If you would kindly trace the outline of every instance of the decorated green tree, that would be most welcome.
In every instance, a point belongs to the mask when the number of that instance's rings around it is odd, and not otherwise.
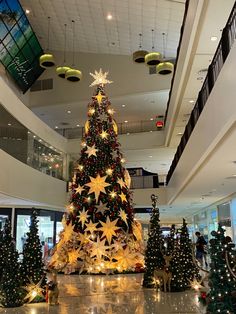
[[[102,73],[101,69],[92,74],[95,80],[90,86],[96,86],[96,91],[88,107],[88,119],[85,124],[85,136],[81,143],[82,147],[81,153],[73,179],[71,200],[67,208],[67,212],[63,220],[64,229],[60,235],[60,240],[51,259],[49,267],[57,269],[64,268],[64,272],[69,273],[73,272],[104,273],[128,271],[133,271],[141,268],[143,264],[142,245],[142,233],[140,224],[134,220],[134,214],[131,202],[130,179],[128,172],[124,167],[124,159],[117,140],[118,132],[116,123],[113,117],[114,112],[104,90],[104,85],[111,82],[106,78],[108,73]]]
[[[236,313],[236,298],[235,294],[236,290],[236,282],[234,277],[231,273],[235,273],[235,262],[234,260],[236,255],[233,249],[236,246],[231,242],[231,238],[224,235],[225,231],[219,223],[218,231],[212,231],[211,233],[213,237],[210,241],[210,253],[211,261],[210,266],[209,283],[210,291],[208,297],[207,314],[215,314],[217,313],[232,314]]]
[[[183,219],[183,224],[181,229],[180,238],[180,244],[181,258],[180,263],[182,264],[183,268],[183,275],[184,273],[183,280],[183,284],[184,288],[187,288],[191,283],[194,279],[199,280],[200,280],[199,268],[197,266],[194,259],[193,249],[193,245],[191,240],[189,237],[189,235],[186,221],[187,220]]]
[[[38,226],[37,211],[34,209],[32,209],[30,220],[29,232],[27,232],[26,237],[26,241],[23,248],[23,258],[22,262],[21,271],[23,282],[25,286],[25,290],[28,292],[25,298],[28,301],[41,301],[43,297],[43,292],[46,283],[46,279],[43,260],[42,259],[42,247],[39,236],[38,231]]]
[[[170,263],[170,270],[172,274],[171,287],[171,291],[184,291],[186,287],[185,275],[184,272],[184,264],[183,266],[184,261],[182,257],[183,252],[182,249],[182,242],[180,241],[180,237],[177,237],[175,241],[174,252],[170,255],[172,255],[172,259]]]
[[[150,225],[149,236],[145,253],[145,270],[143,282],[143,286],[147,288],[151,288],[155,286],[154,280],[153,275],[154,277],[154,270],[163,268],[165,263],[162,252],[164,245],[164,241],[162,236],[162,232],[160,227],[159,210],[157,207],[157,197],[154,195],[151,196],[152,202],[153,207],[150,221]]]
[[[21,285],[22,284],[20,274],[20,267],[18,259],[19,257],[18,253],[15,247],[15,243],[11,235],[11,226],[10,221],[7,220],[4,227],[2,240],[1,253],[1,261],[2,259],[1,267],[0,290],[0,304],[4,307],[17,307],[23,305],[23,295]]]

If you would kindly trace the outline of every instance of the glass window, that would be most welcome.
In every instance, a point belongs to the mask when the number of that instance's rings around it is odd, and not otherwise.
[[[40,240],[41,240],[43,256],[47,256],[50,252],[50,251],[53,247],[54,222],[53,220],[52,222],[50,215],[48,216],[38,216],[39,224],[38,222],[39,234]],[[21,252],[23,251],[23,247],[25,243],[26,239],[26,235],[29,230],[30,222],[30,214],[26,215],[17,215],[16,237],[16,246],[18,251]]]
[[[6,220],[10,217],[8,215],[0,215],[0,230],[3,230]]]

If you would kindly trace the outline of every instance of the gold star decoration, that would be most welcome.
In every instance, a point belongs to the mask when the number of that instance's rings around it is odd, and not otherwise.
[[[107,97],[103,95],[102,95],[100,91],[99,92],[95,97],[94,97],[97,101],[100,106],[104,97],[105,98]]]
[[[82,191],[86,190],[81,186],[79,184],[75,191],[76,195],[78,192],[81,196]]]
[[[91,73],[90,74],[94,79],[94,80],[90,85],[90,87],[98,85],[102,85],[103,87],[103,85],[113,83],[113,82],[108,80],[107,78],[108,72],[103,73],[101,67],[99,71],[99,72],[95,70],[95,74]]]
[[[96,178],[92,177],[88,177],[90,178],[90,182],[86,184],[84,184],[90,188],[89,193],[90,194],[95,193],[96,202],[98,202],[98,199],[101,192],[106,193],[105,187],[110,186],[110,184],[106,182],[107,176],[105,176],[101,177],[99,173]]]
[[[74,209],[75,209],[73,203],[69,204],[67,207],[66,205],[67,212],[72,213],[73,213]]]
[[[100,137],[101,135],[102,139],[106,139],[107,138],[109,134],[108,135],[107,131],[103,130],[101,134],[100,132]]]
[[[65,243],[66,242],[70,240],[71,240],[72,237],[76,235],[76,233],[74,231],[74,225],[73,227],[72,222],[70,222],[70,224],[65,226],[65,228],[62,235],[63,235],[63,239]]]
[[[115,221],[110,221],[109,215],[106,220],[106,223],[99,221],[101,224],[103,226],[98,229],[104,232],[103,233],[102,237],[104,237],[105,236],[110,246],[112,238],[113,235],[116,236],[116,230],[120,229],[120,228],[116,226],[118,219],[114,220]]]
[[[87,146],[87,150],[84,152],[88,154],[88,157],[93,156],[91,155],[96,156],[96,152],[99,150],[95,148],[95,143],[94,145],[90,147],[91,146]]]
[[[96,225],[97,227],[97,224],[93,223],[91,219],[89,222],[89,223],[86,224],[86,228],[85,231],[92,233],[91,234],[96,230],[97,230]]]
[[[122,190],[123,187],[126,187],[126,183],[124,182],[122,178],[119,178],[117,181],[117,182],[120,186]]]
[[[190,281],[191,288],[195,290],[198,290],[204,288],[206,287],[202,286],[201,282],[200,282],[194,278],[193,281]]]
[[[42,282],[44,278],[43,276],[37,284],[36,284],[29,278],[30,283],[26,286],[22,288],[28,292],[26,296],[25,295],[24,300],[28,300],[28,303],[32,302],[35,298],[35,297],[39,296],[43,298],[44,298],[43,293],[43,288],[41,288],[41,286]]]
[[[110,198],[115,198],[117,196],[116,192],[112,191],[108,194],[112,197]]]
[[[79,222],[83,223],[82,224],[82,228],[83,228],[86,221],[88,221],[88,216],[89,218],[88,211],[85,211],[84,207],[82,211],[82,213],[81,211],[77,217],[79,217]]]
[[[124,249],[120,249],[114,257],[114,258],[118,260],[117,264],[120,268],[122,270],[126,270],[130,268],[135,266],[136,262],[136,255],[131,251],[130,250],[128,246]]]
[[[109,114],[112,115],[116,112],[115,111],[113,108],[109,108],[108,111]]]
[[[104,205],[101,201],[97,206],[96,204],[96,211],[97,213],[100,212],[104,215],[104,212],[109,209],[105,206],[105,203]]]
[[[143,237],[142,234],[142,227],[140,223],[136,220],[134,220],[132,224],[132,228],[134,236],[136,237],[137,241],[141,241]]]
[[[95,113],[95,109],[91,107],[90,109],[89,107],[88,113],[89,115],[93,115]]]
[[[125,202],[123,201],[127,202],[126,196],[123,192],[119,195],[120,197],[122,202]]]
[[[68,260],[69,264],[76,264],[78,261],[78,259],[80,255],[80,249],[76,249],[78,250],[69,251],[68,254]]]
[[[121,218],[126,224],[128,226],[127,220],[127,216],[126,212],[122,209],[121,208],[119,215]]]
[[[102,256],[107,256],[106,250],[109,248],[105,245],[106,238],[101,241],[100,242],[100,238],[98,237],[96,242],[93,242],[91,257],[97,256],[96,257],[99,259],[101,259]]]
[[[85,231],[84,233],[79,233],[78,235],[78,239],[80,243],[80,245],[87,243],[89,240],[88,239],[88,235]]]

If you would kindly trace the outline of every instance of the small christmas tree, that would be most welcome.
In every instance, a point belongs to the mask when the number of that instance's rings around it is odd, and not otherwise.
[[[37,213],[34,208],[31,215],[30,224],[30,229],[26,236],[27,236],[25,244],[23,250],[23,258],[21,270],[23,282],[26,286],[26,290],[29,292],[34,290],[35,292],[34,286],[37,286],[38,288],[44,288],[46,283],[46,281],[43,261],[42,258],[42,247],[38,233],[38,226]],[[34,299],[37,298],[41,301],[42,295],[42,290],[39,289],[40,293],[36,295]]]
[[[194,279],[199,280],[200,280],[200,277],[199,270],[193,258],[193,247],[192,242],[189,236],[186,220],[184,218],[183,220],[183,224],[181,229],[180,238],[180,244],[181,258],[180,263],[182,264],[183,268],[183,275],[184,273],[183,280],[183,284],[184,288],[187,288]]]
[[[184,276],[185,276],[184,272],[184,268],[182,255],[182,253],[183,255],[181,242],[179,237],[177,235],[177,237],[174,243],[174,250],[172,254],[172,259],[170,263],[170,270],[172,274],[171,287],[171,291],[184,291],[186,287],[185,284]]]
[[[19,270],[20,266],[18,260],[19,255],[15,247],[15,243],[11,235],[11,226],[10,221],[7,220],[4,227],[2,240],[1,253],[1,261],[2,259],[1,268],[1,273],[2,271],[0,282],[0,304],[4,307],[17,307],[23,305],[23,295],[21,285],[21,279]]]
[[[220,224],[217,231],[212,231],[211,233],[213,237],[210,241],[210,256],[211,258],[209,280],[210,291],[208,297],[207,314],[226,313],[232,314],[236,313],[236,298],[233,296],[236,290],[236,282],[233,277],[229,269],[229,266],[232,270],[235,265],[233,259],[236,255],[233,249],[236,246],[231,242],[231,238],[224,235],[225,231]]]
[[[144,275],[143,284],[144,287],[149,288],[154,287],[155,285],[153,277],[154,271],[156,268],[161,269],[163,268],[165,263],[162,252],[164,245],[164,241],[162,236],[162,232],[160,228],[159,211],[157,207],[157,197],[154,195],[151,196],[152,202],[152,207],[153,205],[152,213],[150,221],[150,228],[146,251],[145,254],[145,265],[146,267]]]

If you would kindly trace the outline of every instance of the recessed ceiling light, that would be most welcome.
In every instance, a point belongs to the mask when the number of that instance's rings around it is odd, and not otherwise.
[[[217,41],[218,37],[217,36],[213,36],[209,39],[211,39],[211,41]]]
[[[33,138],[36,138],[36,135],[33,135]]]
[[[194,103],[194,100],[189,100],[189,103]]]
[[[107,20],[112,20],[113,17],[112,14],[108,13],[107,16]]]
[[[79,127],[81,125],[78,124],[75,126]]]
[[[123,104],[122,103],[122,107],[125,107],[127,105]]]
[[[8,126],[11,126],[13,124],[9,123],[8,122]]]
[[[71,114],[71,110],[67,110],[67,113],[70,114]]]
[[[155,118],[150,118],[151,121],[155,120],[153,119]]]
[[[150,155],[149,158],[150,158],[154,157]]]
[[[30,10],[28,9],[26,9],[25,12],[26,14],[30,14]]]
[[[128,123],[127,119],[126,121],[125,119],[124,123]]]
[[[148,132],[152,133],[154,131],[151,130]]]
[[[180,132],[176,134],[179,135],[179,136],[184,134]]]
[[[129,131],[127,134],[128,135],[130,135]]]
[[[55,129],[58,129],[58,126],[55,126]]]
[[[236,174],[231,175],[234,177],[236,177]]]

